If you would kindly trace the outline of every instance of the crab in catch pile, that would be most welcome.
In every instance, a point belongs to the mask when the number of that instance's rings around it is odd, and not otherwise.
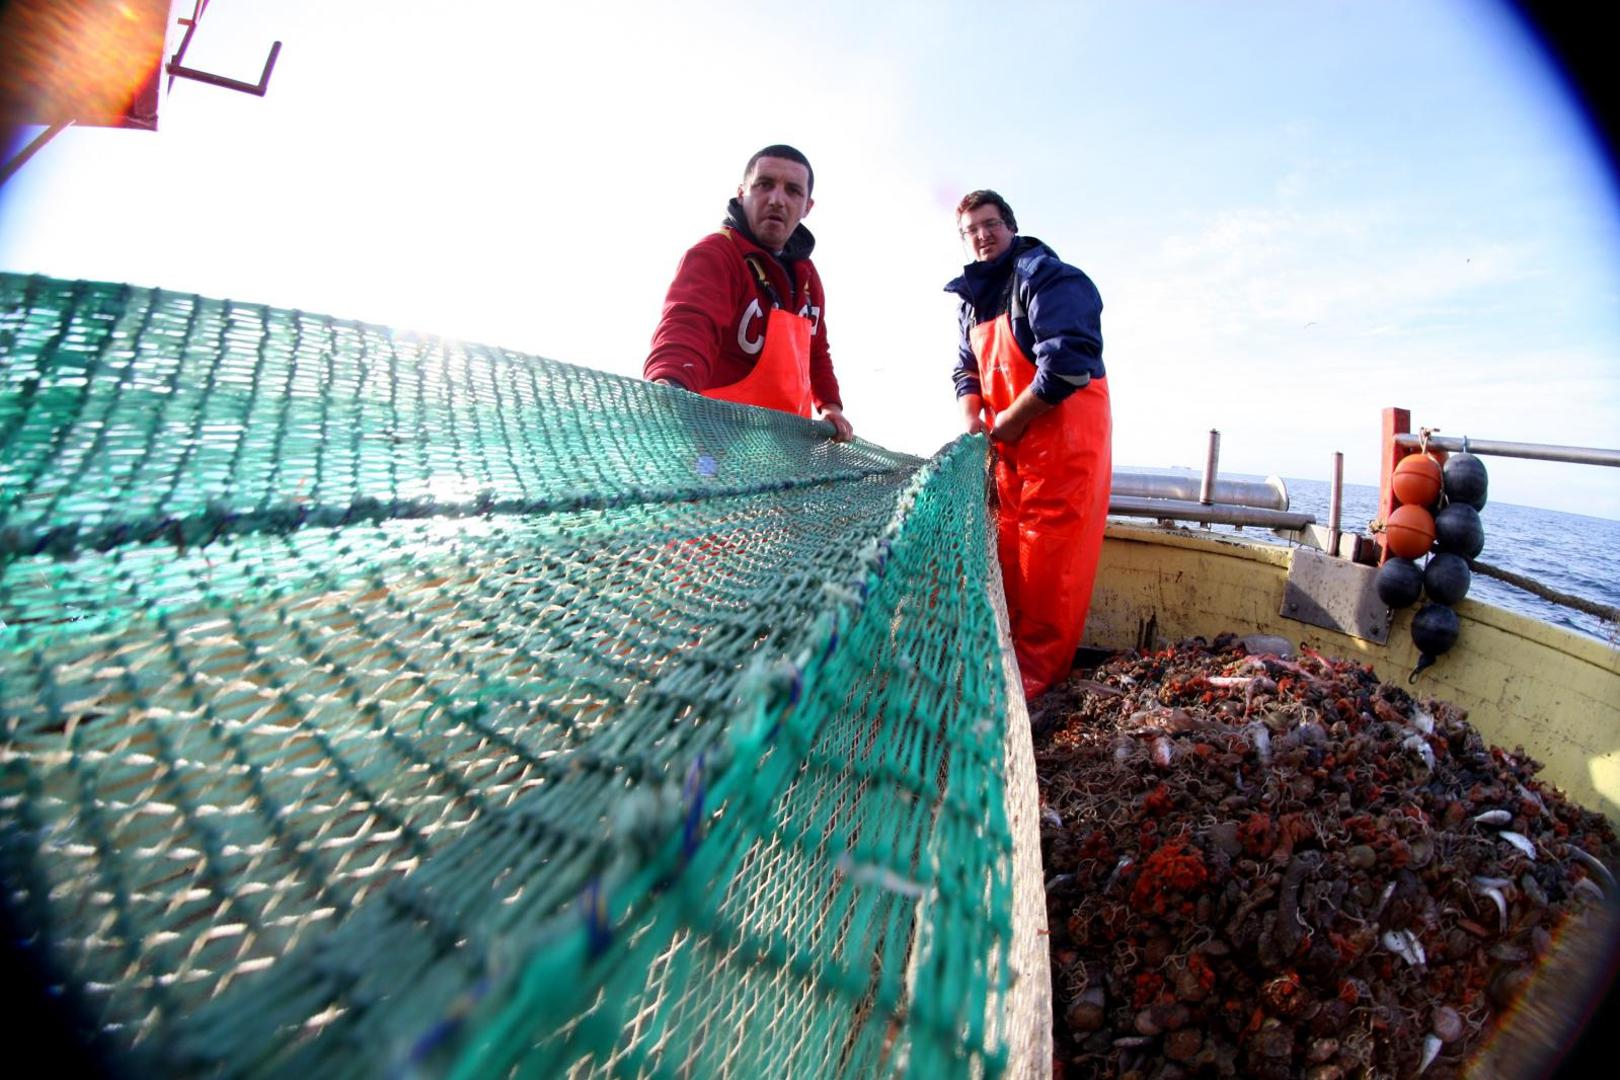
[[[1062,1075],[1309,1077],[1457,1075],[1577,917],[1598,918],[1617,891],[1610,868],[1620,855],[1608,820],[1568,802],[1535,779],[1536,762],[1485,744],[1457,708],[1380,682],[1367,666],[1319,656],[1253,653],[1235,637],[1194,640],[1158,652],[1121,654],[1041,698],[1034,714],[1056,1019],[1056,1060]]]

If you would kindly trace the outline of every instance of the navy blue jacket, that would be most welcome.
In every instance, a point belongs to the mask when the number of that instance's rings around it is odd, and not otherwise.
[[[970,328],[980,323],[992,321],[1011,308],[1014,338],[1037,369],[1031,386],[1034,393],[1049,404],[1059,403],[1094,378],[1105,376],[1100,323],[1102,304],[1098,290],[1086,274],[1061,260],[1051,248],[1033,237],[1017,236],[1009,250],[993,261],[968,263],[962,275],[946,285],[946,291],[958,295],[961,334],[958,360],[953,373],[957,396],[981,393],[978,365],[970,343]]]

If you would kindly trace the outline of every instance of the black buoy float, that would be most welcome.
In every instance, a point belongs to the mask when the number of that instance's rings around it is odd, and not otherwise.
[[[1460,620],[1452,609],[1441,604],[1431,603],[1419,610],[1412,620],[1411,629],[1412,640],[1421,653],[1420,658],[1409,679],[1414,680],[1418,673],[1434,663],[1437,657],[1450,649],[1459,637]]]
[[[1476,510],[1482,510],[1486,505],[1488,482],[1485,466],[1477,456],[1465,451],[1449,455],[1442,469],[1444,492],[1449,502],[1467,504]]]
[[[1435,517],[1436,540],[1440,550],[1457,554],[1468,560],[1472,560],[1482,551],[1484,544],[1484,530],[1478,511],[1470,504],[1463,502],[1454,502],[1442,509]]]
[[[1445,552],[1432,556],[1422,574],[1423,589],[1431,600],[1438,604],[1453,605],[1465,597],[1471,585],[1471,572],[1467,562],[1461,555]]]
[[[1390,558],[1378,569],[1375,584],[1379,598],[1392,609],[1400,609],[1410,606],[1418,600],[1422,593],[1424,584],[1424,573],[1411,558]]]

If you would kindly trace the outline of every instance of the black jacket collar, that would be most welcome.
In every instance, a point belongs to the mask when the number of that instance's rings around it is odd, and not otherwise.
[[[816,241],[808,229],[800,223],[790,236],[782,252],[774,256],[786,264],[811,256]],[[754,235],[749,227],[740,199],[734,197],[728,204],[727,219],[722,223],[734,229],[756,246],[768,251]]]
[[[1008,278],[1020,256],[1027,252],[1044,246],[1035,238],[1018,235],[1002,254],[987,262],[976,261],[965,265],[962,274],[946,285],[946,291],[954,293],[978,307],[987,307],[1005,291]]]

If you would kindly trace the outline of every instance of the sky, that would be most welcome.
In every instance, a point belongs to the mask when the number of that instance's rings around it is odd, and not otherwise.
[[[680,254],[718,224],[751,152],[781,141],[805,151],[817,171],[810,227],[828,299],[824,318],[848,416],[860,436],[897,450],[930,455],[960,430],[949,374],[957,348],[953,303],[941,289],[969,257],[956,235],[953,207],[965,191],[993,187],[1014,207],[1021,228],[1088,273],[1100,288],[1118,467],[1202,466],[1210,429],[1220,430],[1222,472],[1326,479],[1340,450],[1348,482],[1377,483],[1381,408],[1398,405],[1443,435],[1609,448],[1620,446],[1620,193],[1585,112],[1514,9],[1491,0],[1277,0],[1009,3],[619,3],[213,0],[188,51],[187,65],[254,81],[273,40],[284,44],[264,99],[180,80],[162,102],[157,133],[73,127],[0,188],[0,269],[153,286],[294,308],[497,345],[635,377]],[[1620,469],[1489,458],[1491,499],[1620,519]]]

